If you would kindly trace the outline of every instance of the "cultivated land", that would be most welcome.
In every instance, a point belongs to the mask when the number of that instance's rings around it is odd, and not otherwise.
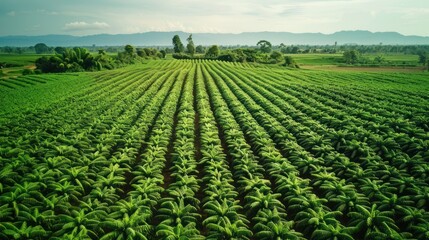
[[[115,70],[90,73],[29,75],[0,81],[0,238],[41,239],[119,239],[128,236],[132,239],[162,239],[168,236],[207,237],[214,239],[311,239],[391,239],[395,237],[425,239],[429,232],[429,117],[429,78],[427,73],[361,72],[294,70],[264,65],[201,61],[158,60]]]

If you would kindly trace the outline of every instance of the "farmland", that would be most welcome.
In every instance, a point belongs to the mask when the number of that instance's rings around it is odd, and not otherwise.
[[[367,72],[341,72],[289,69],[274,66],[202,60],[153,60],[142,64],[109,71],[81,73],[29,75],[0,81],[0,239],[153,239],[197,239],[423,239],[429,238],[429,77],[427,73]]]

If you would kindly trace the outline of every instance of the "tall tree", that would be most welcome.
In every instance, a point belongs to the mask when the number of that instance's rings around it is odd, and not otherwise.
[[[172,40],[174,48],[174,53],[180,53],[184,52],[184,46],[180,39],[181,38],[177,35],[175,35]]]
[[[257,44],[257,46],[261,46],[260,47],[261,52],[268,53],[270,53],[272,49],[272,45],[269,41],[265,40],[260,40]]]
[[[419,57],[419,63],[423,64],[424,66],[426,63],[428,58],[427,57],[427,53],[423,51],[421,51],[417,53]]]
[[[48,46],[44,43],[37,43],[34,47],[34,48],[36,52],[36,54],[50,53],[49,52],[50,50]]]
[[[214,46],[211,46],[208,50],[206,54],[206,57],[213,58],[215,58],[219,56],[220,52],[219,47],[216,45],[212,45]]]
[[[124,47],[126,53],[130,55],[133,55],[134,51],[134,47],[130,45],[126,45],[125,48]]]
[[[187,53],[192,56],[195,54],[195,46],[193,42],[192,35],[191,33],[187,39],[188,45],[187,43],[186,50],[187,48]]]

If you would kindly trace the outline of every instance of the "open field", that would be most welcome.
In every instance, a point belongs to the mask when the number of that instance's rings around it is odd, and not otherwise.
[[[0,183],[0,239],[8,239],[12,233],[21,231],[20,239],[124,239],[165,239],[169,236],[184,239],[332,239],[425,239],[429,232],[429,73],[365,72],[350,72],[303,70],[292,70],[264,65],[231,63],[215,61],[157,60],[116,70],[90,73],[29,75],[0,81]]]
[[[27,68],[34,69],[35,67],[35,60],[40,57],[41,57],[41,55],[35,54],[0,54],[0,64],[5,63],[7,64],[7,66],[2,68],[3,75],[4,76],[0,75],[0,78],[5,78],[21,76],[22,74],[23,69]]]

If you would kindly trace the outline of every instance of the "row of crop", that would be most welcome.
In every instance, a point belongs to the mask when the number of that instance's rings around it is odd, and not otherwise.
[[[346,130],[341,130],[337,132],[331,129],[323,128],[322,125],[316,123],[310,120],[307,120],[301,116],[299,120],[309,127],[313,129],[322,136],[326,134],[332,138],[325,139],[332,142],[334,147],[338,150],[347,154],[356,160],[357,151],[349,153],[347,150],[349,144],[353,141],[354,137],[353,132],[348,132],[346,128]],[[415,168],[412,172],[411,169],[404,169],[412,173],[415,171],[414,175],[417,179],[416,183],[420,181],[425,182],[424,180],[427,176],[425,173],[425,164],[418,158],[414,158]],[[369,135],[368,140],[371,144],[370,146],[381,150],[386,151],[386,147],[383,148],[383,144],[389,143],[388,141]],[[279,91],[273,87],[268,86],[268,90],[265,96],[272,97],[269,93],[274,92],[280,96],[284,99],[290,97]],[[399,176],[403,171],[405,166],[403,160],[399,158],[398,161],[390,161],[390,164],[392,164],[399,169]],[[386,166],[381,165],[377,169],[377,161],[371,169],[375,170],[379,169],[381,175],[385,174],[385,172]],[[296,112],[296,110],[289,107],[284,110],[286,113]],[[309,114],[316,117],[318,116],[323,116],[323,112],[319,111],[314,113],[314,115]],[[354,151],[359,149],[355,148],[359,146],[359,142],[355,142],[356,147],[350,149]],[[287,104],[279,102],[278,105],[280,107],[287,106]],[[369,152],[374,151],[368,146],[362,146],[367,148]],[[391,167],[389,171],[398,172],[398,171]],[[305,109],[311,108],[306,105],[301,107]],[[316,139],[315,138],[309,146],[309,147],[314,144]],[[298,129],[298,133],[306,129]],[[406,174],[402,176],[406,178],[409,176],[405,173]],[[424,189],[420,188],[421,192],[424,192]],[[401,156],[399,151],[397,156]],[[386,177],[380,176],[378,177],[386,178]],[[289,101],[290,104],[294,101]],[[309,134],[308,138],[311,139],[310,136]],[[390,151],[394,151],[392,148]],[[372,160],[378,160],[373,158]],[[395,174],[390,176],[396,176]],[[417,164],[420,162],[422,164]],[[419,189],[419,186],[416,187]],[[410,164],[412,163],[410,160]]]
[[[409,119],[417,115],[421,115],[426,111],[424,107],[421,106],[418,108],[402,110],[401,106],[390,106],[386,103],[383,103],[375,98],[363,102],[361,97],[354,97],[349,94],[342,96],[342,91],[331,88],[325,88],[321,87],[320,89],[311,89],[311,92],[318,94],[315,96],[317,101],[321,98],[325,100],[329,99],[334,100],[333,107],[345,111],[350,112],[350,115],[355,116],[366,121],[376,121],[387,125],[392,130],[396,132],[403,132],[413,137],[422,138],[429,138],[425,136],[425,132],[419,124]],[[373,102],[379,102],[380,106],[375,108]],[[386,95],[382,97],[387,101],[389,99]],[[336,102],[342,102],[347,104],[340,104]]]
[[[196,196],[200,187],[198,178],[197,163],[195,156],[194,136],[195,138],[194,119],[195,115],[193,107],[193,90],[195,70],[195,66],[188,67],[186,76],[183,80],[183,85],[173,120],[175,123],[172,140],[173,144],[167,153],[166,160],[166,166],[162,173],[164,177],[164,187],[165,191],[161,194],[161,198],[158,202],[159,207],[156,212],[155,226],[156,232],[156,236],[163,239],[176,238],[181,238],[202,239],[198,227],[201,216],[198,212],[200,201]]]
[[[416,161],[419,162],[421,158],[425,158],[425,142],[414,139],[411,139],[405,135],[393,133],[389,134],[383,134],[375,130],[386,127],[385,125],[376,122],[372,124],[374,128],[373,132],[367,130],[362,127],[367,127],[360,121],[348,116],[343,112],[321,105],[321,103],[316,101],[302,98],[302,102],[292,95],[300,94],[299,90],[293,90],[293,86],[286,88],[276,84],[276,88],[272,87],[273,91],[276,91],[278,95],[285,99],[289,100],[288,102],[294,105],[308,115],[329,126],[341,132],[331,131],[332,135],[331,138],[342,138],[342,135],[346,135],[348,139],[340,139],[334,144],[338,150],[345,147],[346,140],[358,139],[363,142],[365,146],[360,146],[368,149],[369,151],[373,151],[365,143],[366,142],[372,147],[376,149],[379,148],[378,153],[381,157],[385,157],[386,154],[389,155],[389,150],[385,148],[382,148],[383,144],[390,147],[394,155],[390,154],[390,158],[398,159],[396,162],[401,162],[404,158],[409,159],[407,155],[403,153],[411,154]],[[323,128],[322,129],[320,124],[312,124],[310,121],[307,126],[313,129],[320,134],[324,134],[327,130]],[[420,176],[425,177],[424,171],[420,170],[416,170],[420,173],[415,173]],[[293,94],[286,94],[278,89],[284,90]],[[400,143],[401,149],[397,148]],[[357,146],[358,148],[359,142],[356,142]],[[318,109],[312,106],[318,106]],[[362,152],[366,152],[364,150],[360,149]],[[392,135],[395,138],[392,140]],[[350,129],[351,133],[348,133]]]
[[[103,161],[99,158],[92,161],[86,157],[81,161],[71,161],[65,157],[56,156],[51,158],[47,158],[47,164],[37,164],[39,172],[33,172],[38,173],[35,177],[42,181],[46,181],[47,185],[41,182],[41,186],[46,185],[53,188],[48,191],[47,198],[42,202],[51,203],[51,205],[56,210],[55,214],[49,215],[48,220],[53,222],[53,219],[60,220],[56,222],[64,223],[63,218],[71,221],[70,217],[80,217],[82,214],[87,215],[92,215],[92,211],[88,213],[88,208],[92,209],[96,204],[98,208],[103,208],[108,204],[112,204],[119,198],[112,198],[108,202],[109,196],[112,197],[118,189],[112,189],[119,177],[111,172],[115,172],[125,171],[118,168],[117,164],[112,164],[108,161]],[[75,231],[75,228],[70,228],[71,224],[67,227],[64,227],[53,235],[72,234],[82,234],[82,231]],[[83,211],[70,211],[61,213],[61,210],[66,210],[77,204]],[[84,201],[78,201],[79,196],[87,192],[85,188],[92,189],[86,197],[83,197]],[[88,166],[92,169],[94,165],[98,165],[97,171],[88,172]],[[61,175],[60,180],[56,177],[46,177],[53,172],[55,174]],[[57,207],[58,201],[60,206],[64,203],[70,202],[68,207]],[[40,208],[31,205],[31,209],[35,211]],[[49,225],[52,229],[58,229],[58,224],[53,226]],[[26,174],[30,179],[33,178],[33,174]],[[21,192],[20,188],[14,187],[16,191]],[[67,151],[60,154],[70,154]],[[98,200],[100,199],[106,199],[106,201]],[[86,206],[89,204],[93,206]],[[85,227],[84,223],[81,224]],[[71,165],[74,167],[69,167]]]
[[[233,114],[229,111],[228,106],[215,84],[209,71],[205,65],[203,71],[211,97],[210,98],[217,120],[225,138],[228,149],[228,155],[231,160],[231,165],[234,171],[234,177],[237,183],[239,193],[244,200],[244,209],[249,220],[255,237],[259,239],[297,239],[301,238],[301,234],[293,230],[293,222],[286,219],[285,207],[280,200],[281,194],[273,191],[270,180],[265,177],[263,168],[254,155],[250,145],[246,142],[245,135],[240,129],[239,125],[234,119]],[[273,149],[267,146],[259,151],[260,155],[264,151],[268,152]],[[281,161],[283,159],[276,159]]]
[[[334,102],[339,101],[344,104],[337,105],[337,107],[345,108],[354,110],[355,108],[360,110],[356,116],[366,119],[372,120],[376,118],[380,118],[384,121],[389,120],[394,120],[397,118],[412,118],[417,114],[421,114],[426,107],[425,101],[417,99],[411,98],[413,95],[408,94],[406,96],[390,95],[384,91],[380,94],[381,90],[374,91],[373,93],[369,94],[367,93],[372,91],[369,86],[358,91],[363,86],[345,87],[343,84],[337,85],[331,81],[339,78],[337,75],[333,80],[329,75],[325,76],[321,75],[318,80],[313,77],[307,81],[307,84],[301,86],[314,92],[318,92],[322,91],[325,95],[329,93],[331,98]],[[421,129],[415,129],[417,125],[419,128],[421,124],[410,122],[406,122],[407,126],[405,126],[401,129],[396,128],[395,130],[414,130],[414,132],[421,133]],[[314,88],[312,84],[319,81],[318,88]],[[330,85],[326,85],[326,81],[329,81]],[[403,83],[399,87],[403,88]]]
[[[205,215],[203,225],[207,232],[207,239],[229,239],[233,238],[246,239],[250,237],[252,233],[248,226],[249,222],[243,214],[243,210],[239,200],[239,195],[235,187],[231,166],[228,162],[220,138],[220,132],[214,116],[214,110],[211,106],[211,102],[208,93],[213,94],[209,90],[205,80],[205,72],[203,76],[203,70],[198,63],[196,75],[195,90],[196,103],[198,115],[200,141],[201,149],[200,148],[201,158],[199,163],[203,165],[202,174],[204,199],[203,200],[203,208]]]
[[[224,82],[228,77],[215,68],[211,68],[211,72],[223,95],[229,105],[231,111],[239,123],[243,130],[248,136],[253,148],[260,158],[266,170],[270,176],[274,176],[273,181],[277,184],[276,188],[282,195],[288,213],[296,222],[296,229],[302,232],[308,237],[319,238],[321,233],[329,229],[335,229],[339,231],[338,234],[347,234],[340,222],[336,219],[341,214],[337,211],[331,211],[322,199],[317,197],[309,186],[309,181],[296,177],[299,173],[295,166],[283,158],[268,134],[258,123],[253,117],[262,113],[263,109],[257,105],[241,105],[232,92],[227,87]],[[246,109],[246,107],[251,107],[250,113]],[[315,222],[313,219],[319,219]],[[296,190],[300,191],[297,194]],[[298,189],[293,188],[298,187]]]
[[[270,96],[273,101],[278,102],[279,106],[285,105],[284,101],[283,104],[278,98],[274,97],[270,91],[266,91],[264,97],[265,95],[268,99]],[[402,209],[403,210],[402,214],[406,214],[406,211],[414,211],[419,210],[415,208],[409,203],[413,203],[412,201],[408,201],[406,205],[403,206],[407,208],[405,209],[406,210]],[[332,180],[331,181],[333,186],[341,186],[341,184],[339,184],[338,180],[334,179]],[[323,162],[317,161],[313,161],[310,163],[306,163],[309,164],[318,165],[322,165]],[[276,112],[274,109],[273,116],[281,116],[282,113],[278,111]],[[253,89],[257,89],[258,86],[254,85],[253,84],[252,88],[246,90],[249,92]],[[335,154],[330,157],[328,156],[330,155],[323,157],[326,158],[331,159],[335,159],[336,155]],[[399,201],[403,201],[404,199],[408,199],[408,196],[404,196],[403,198],[399,198]],[[269,107],[269,102],[268,105],[262,105],[266,109],[270,110],[270,105]],[[386,201],[387,197],[385,197],[381,199],[375,199],[380,201]],[[305,133],[305,129],[302,128],[298,130],[300,132],[304,131]],[[273,124],[272,120],[269,124]],[[323,147],[322,146],[318,147],[323,149]],[[234,90],[234,92],[239,92],[236,90]],[[295,126],[291,129],[293,130],[296,126]],[[310,144],[311,147],[314,144]],[[336,171],[335,167],[333,171]],[[364,183],[366,182],[364,181],[360,180]],[[400,203],[399,205],[398,203],[399,207],[401,207]],[[341,163],[338,165],[341,166]],[[259,103],[261,104],[261,102],[257,102]],[[311,150],[311,148],[307,150]],[[370,199],[373,200],[374,202],[374,199]],[[237,72],[234,73],[237,74]],[[290,113],[290,111],[287,112]],[[317,152],[314,153],[317,154]],[[398,182],[395,183],[398,184]],[[284,124],[287,125],[289,124]],[[274,137],[275,139],[275,134]]]

